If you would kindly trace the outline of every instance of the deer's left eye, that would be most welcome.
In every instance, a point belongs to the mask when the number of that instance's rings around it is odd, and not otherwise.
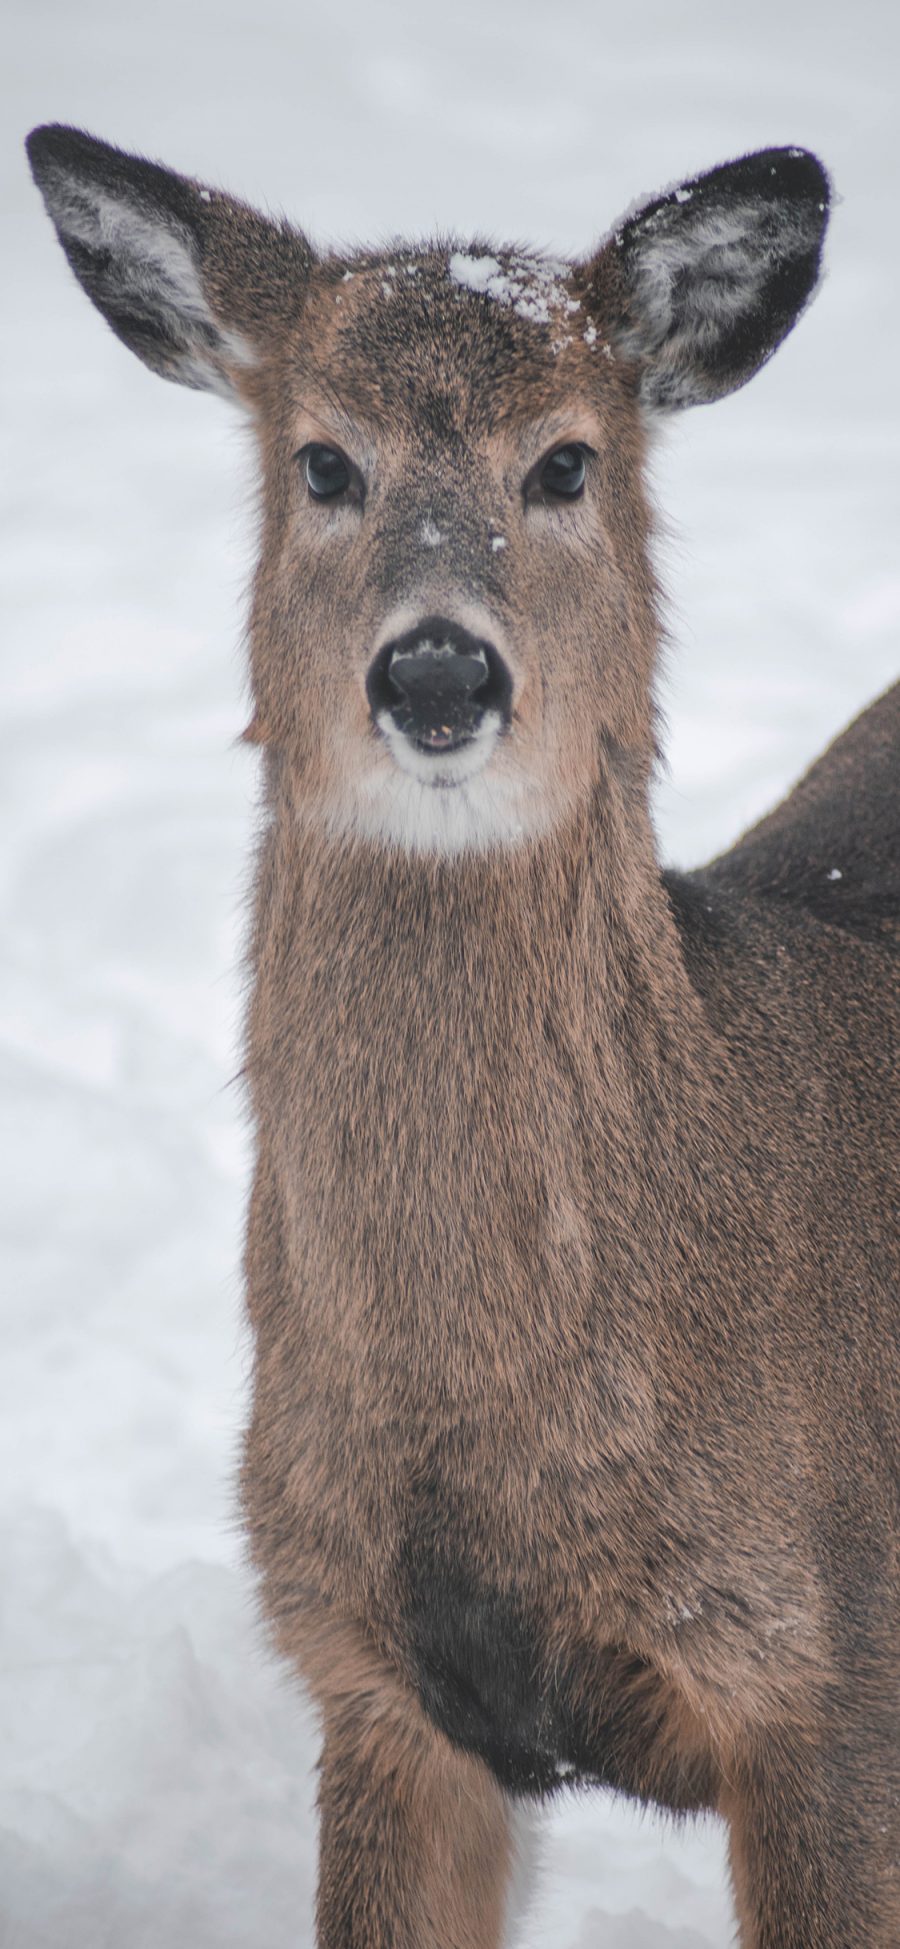
[[[305,475],[310,494],[317,500],[332,499],[346,492],[350,484],[351,476],[350,466],[344,455],[335,449],[318,443],[309,445],[304,451]]]
[[[544,492],[556,497],[574,499],[583,492],[586,472],[585,461],[586,448],[579,442],[558,448],[542,462],[539,472],[540,487]]]

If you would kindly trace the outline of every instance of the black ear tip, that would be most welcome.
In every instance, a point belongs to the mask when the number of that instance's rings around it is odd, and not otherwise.
[[[799,147],[791,147],[774,153],[780,159],[778,165],[786,180],[792,184],[797,191],[824,202],[827,207],[831,199],[831,184],[829,174],[820,160],[813,152]]]
[[[34,126],[25,139],[25,147],[30,157],[41,152],[62,131],[63,125],[53,123]]]
[[[43,167],[46,163],[53,161],[61,125],[49,124],[36,126],[27,136],[25,142],[26,151],[33,176],[38,180]]]
[[[26,137],[25,146],[30,159],[37,159],[45,156],[55,160],[74,140],[84,140],[84,133],[72,126],[54,123],[35,126]]]
[[[103,151],[108,152],[108,146],[74,126],[53,123],[36,127],[27,136],[25,146],[33,176],[39,184],[49,170],[57,168],[72,168]]]
[[[746,157],[734,167],[745,179],[747,186],[751,185],[764,195],[780,198],[784,196],[803,202],[815,202],[827,213],[831,199],[831,185],[829,176],[822,163],[813,152],[798,146],[787,146],[757,152]]]

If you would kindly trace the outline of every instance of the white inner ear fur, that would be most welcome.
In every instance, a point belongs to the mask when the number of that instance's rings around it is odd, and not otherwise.
[[[811,238],[810,216],[801,208],[785,204],[778,214],[778,229],[773,235],[770,208],[748,200],[688,212],[691,191],[676,192],[677,206],[665,205],[642,224],[637,220],[629,268],[634,296],[635,323],[621,335],[620,348],[626,357],[660,354],[657,366],[684,369],[678,397],[685,403],[708,396],[702,378],[692,381],[691,365],[702,367],[704,350],[731,330],[743,315],[754,310],[776,263],[809,250]]]
[[[766,277],[769,259],[754,233],[759,227],[759,211],[753,206],[739,206],[735,209],[712,211],[689,226],[682,223],[655,236],[649,226],[631,263],[640,322],[635,331],[644,352],[657,349],[666,337],[675,319],[675,288],[678,281],[678,308],[688,335],[707,324],[716,327],[752,305]]]
[[[231,386],[215,355],[246,367],[256,362],[252,346],[239,334],[221,325],[208,305],[187,233],[177,224],[151,218],[125,196],[119,197],[60,173],[53,185],[52,204],[54,219],[63,236],[73,238],[94,250],[108,250],[114,261],[108,274],[111,288],[117,287],[140,310],[161,320],[184,348],[177,361],[181,373],[195,384],[233,398]]]

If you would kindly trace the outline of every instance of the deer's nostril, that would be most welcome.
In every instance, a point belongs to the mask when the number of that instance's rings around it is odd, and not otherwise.
[[[454,749],[472,738],[488,712],[496,712],[504,724],[509,720],[512,686],[508,670],[495,648],[445,619],[434,616],[382,648],[372,665],[367,678],[367,695],[374,720],[381,724],[386,712],[394,726],[430,753]]]

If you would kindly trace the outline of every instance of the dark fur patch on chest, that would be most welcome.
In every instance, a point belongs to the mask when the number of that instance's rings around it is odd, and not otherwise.
[[[556,1690],[549,1692],[540,1681],[541,1659],[537,1633],[523,1606],[498,1590],[476,1586],[463,1571],[410,1549],[405,1567],[408,1596],[405,1618],[408,1648],[422,1705],[432,1720],[454,1744],[482,1758],[507,1790],[527,1794],[546,1794],[575,1769],[577,1732]]]
[[[472,1577],[444,1553],[409,1547],[404,1565],[406,1650],[421,1703],[434,1724],[458,1747],[483,1759],[505,1790],[523,1796],[546,1796],[564,1784],[589,1783],[655,1801],[676,1812],[696,1811],[716,1805],[717,1783],[713,1760],[685,1733],[678,1704],[668,1686],[647,1662],[620,1646],[599,1644],[589,1654],[549,1660],[539,1627],[526,1602]]]

